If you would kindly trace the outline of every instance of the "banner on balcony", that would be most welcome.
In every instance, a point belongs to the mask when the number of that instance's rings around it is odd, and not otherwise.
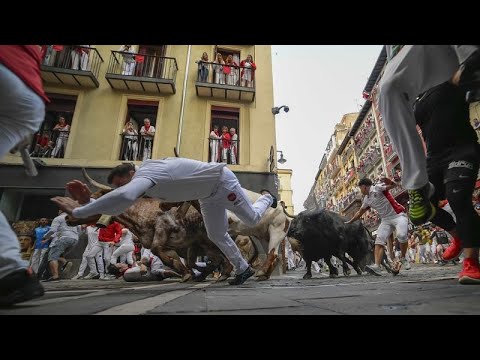
[[[136,55],[135,58],[135,62],[138,63],[144,63],[144,56],[140,55]]]

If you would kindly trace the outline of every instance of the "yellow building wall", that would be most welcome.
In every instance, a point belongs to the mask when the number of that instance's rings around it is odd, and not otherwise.
[[[286,208],[290,214],[294,214],[293,195],[292,184],[291,186],[292,170],[290,169],[278,169],[279,187],[279,199],[285,202]]]
[[[70,94],[78,97],[64,159],[43,158],[47,164],[58,165],[112,167],[122,162],[118,158],[121,145],[121,133],[126,119],[128,99],[146,100],[158,102],[159,106],[156,121],[156,134],[153,145],[152,158],[160,158],[174,155],[173,149],[177,145],[183,89],[187,59],[188,45],[168,45],[165,56],[176,58],[178,69],[175,82],[176,94],[168,95],[130,91],[121,91],[112,89],[105,77],[112,50],[118,50],[121,45],[93,45],[104,59],[98,75],[99,88],[79,88],[45,85],[45,90],[50,93]],[[235,171],[269,172],[268,156],[272,145],[276,148],[275,119],[271,111],[273,105],[273,81],[271,51],[271,45],[217,45],[222,48],[239,50],[241,60],[251,53],[257,66],[255,100],[250,103],[201,97],[196,96],[197,65],[195,61],[206,51],[211,61],[215,45],[192,45],[189,65],[183,124],[181,131],[180,156],[204,161],[208,161],[208,137],[210,130],[211,105],[234,107],[240,108],[239,134],[240,148],[240,165],[228,165]],[[19,155],[7,155],[2,161],[8,163],[20,163]]]

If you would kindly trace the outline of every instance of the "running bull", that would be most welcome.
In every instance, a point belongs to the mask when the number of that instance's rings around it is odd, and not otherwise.
[[[285,215],[294,218],[292,222],[287,236],[296,239],[301,243],[302,253],[307,265],[307,272],[303,278],[308,279],[312,278],[311,269],[311,262],[323,258],[329,267],[331,276],[337,276],[338,272],[337,268],[332,265],[330,261],[331,256],[335,256],[342,261],[344,275],[348,276],[350,272],[348,265],[349,263],[360,276],[363,273],[359,265],[364,262],[368,255],[373,253],[373,247],[374,241],[371,235],[360,221],[350,224],[345,224],[346,218],[336,213],[326,210],[305,211],[295,216],[287,214],[284,208]],[[354,260],[352,261],[346,256],[346,252]]]

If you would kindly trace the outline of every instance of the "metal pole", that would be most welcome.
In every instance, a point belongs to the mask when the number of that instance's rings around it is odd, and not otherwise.
[[[180,116],[177,140],[176,149],[178,153],[179,155],[180,153],[180,148],[181,138],[183,127],[184,112],[185,106],[186,91],[187,89],[188,74],[190,59],[191,49],[191,45],[188,45],[187,58],[185,69],[185,74],[183,86],[182,97]]]

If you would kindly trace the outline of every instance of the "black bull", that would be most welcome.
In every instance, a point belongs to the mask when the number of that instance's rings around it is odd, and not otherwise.
[[[303,255],[307,265],[307,272],[303,279],[308,279],[312,277],[311,272],[311,262],[323,258],[326,262],[330,270],[330,276],[334,276],[338,275],[338,270],[331,264],[330,260],[331,256],[335,256],[342,261],[344,275],[350,275],[350,270],[347,264],[351,265],[359,275],[363,274],[361,269],[368,260],[369,264],[372,260],[373,252],[374,240],[372,236],[359,220],[351,224],[345,224],[346,218],[336,213],[321,209],[323,210],[306,211],[299,213],[293,220],[287,235],[299,241],[301,244]],[[345,254],[346,252],[353,260],[352,262]]]

